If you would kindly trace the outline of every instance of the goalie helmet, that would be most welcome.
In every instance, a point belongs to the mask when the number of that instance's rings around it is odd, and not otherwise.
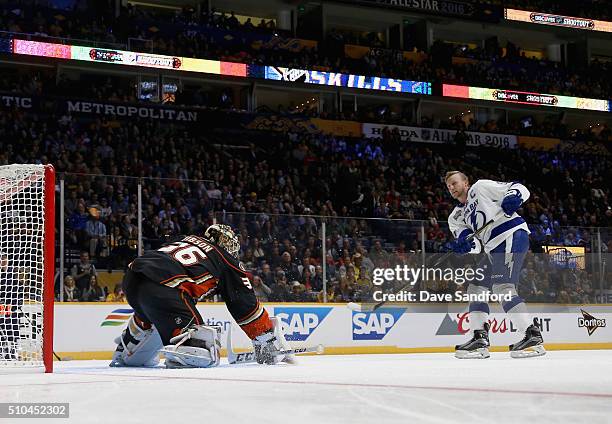
[[[238,259],[238,255],[240,250],[240,243],[237,236],[229,225],[214,224],[209,226],[204,233],[204,237],[226,250],[230,255]]]

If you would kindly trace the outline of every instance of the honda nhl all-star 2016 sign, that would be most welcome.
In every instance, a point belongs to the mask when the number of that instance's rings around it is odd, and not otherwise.
[[[366,5],[393,8],[409,12],[417,12],[443,16],[458,16],[464,18],[493,22],[497,22],[502,16],[502,9],[500,6],[483,2],[476,4],[469,1],[447,0],[345,0],[339,0],[344,2],[357,3]]]
[[[455,335],[464,335],[470,331],[469,322],[469,312],[464,312],[456,315],[458,320],[453,320],[449,314],[445,314],[444,318],[441,323],[436,332],[436,335],[440,336]],[[504,317],[500,319],[494,316],[489,318],[490,332],[494,334],[498,333],[502,334],[507,332],[514,333],[518,331],[518,330],[508,317]],[[538,322],[542,332],[550,332],[552,318],[548,317],[538,317]]]
[[[274,315],[280,318],[283,325],[285,336],[288,341],[305,341],[316,329],[332,310],[332,307],[274,307]]]
[[[442,144],[454,142],[458,130],[452,130],[436,128],[427,128],[369,123],[362,124],[362,133],[365,138],[382,138],[386,129],[392,133],[396,130],[401,140],[407,142]],[[492,133],[485,133],[470,131],[466,131],[467,140],[466,144],[468,147],[485,146],[500,148],[516,148],[518,144],[518,140],[517,136]]]
[[[388,308],[379,310],[372,312],[352,312],[352,340],[382,340],[401,318],[405,311],[405,308]]]

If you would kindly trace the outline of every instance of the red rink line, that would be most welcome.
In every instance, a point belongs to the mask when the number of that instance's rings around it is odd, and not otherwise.
[[[112,377],[122,377],[122,380],[106,380],[88,381],[58,382],[15,384],[3,384],[2,387],[10,387],[64,385],[128,382],[133,382],[133,380],[125,380],[125,377],[136,378],[142,379],[147,381],[180,380],[191,380],[200,381],[223,382],[256,383],[266,383],[308,385],[366,388],[392,389],[411,390],[432,390],[460,392],[495,393],[504,394],[527,395],[542,395],[599,398],[612,399],[612,393],[588,393],[553,391],[542,391],[486,388],[458,387],[381,384],[307,381],[277,380],[258,380],[231,378],[192,377],[172,376],[149,376],[117,374],[77,373],[66,373],[66,374],[78,376],[82,375]]]

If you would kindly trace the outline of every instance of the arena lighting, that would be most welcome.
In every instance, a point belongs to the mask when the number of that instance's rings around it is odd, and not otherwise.
[[[246,77],[342,87],[381,91],[389,91],[415,94],[432,95],[432,83],[388,78],[296,69],[270,66],[250,65],[239,63],[191,58],[178,56],[171,56],[83,46],[78,46],[17,39],[13,39],[11,52],[15,54],[21,54],[34,56],[122,65],[129,66],[214,74],[227,76]]]
[[[608,112],[612,111],[611,105],[612,101],[608,100],[594,99],[528,92],[515,90],[497,89],[477,87],[443,84],[443,96],[470,99],[484,100],[500,102],[530,105],[590,110]]]
[[[564,27],[572,29],[576,29],[596,31],[607,32],[612,32],[612,22],[607,21],[603,21],[586,18],[573,17],[560,15],[512,9],[505,8],[504,11],[505,19],[510,20],[530,23],[543,25]]]

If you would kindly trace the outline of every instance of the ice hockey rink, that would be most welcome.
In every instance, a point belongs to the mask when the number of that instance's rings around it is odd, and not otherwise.
[[[301,356],[298,365],[265,366],[256,364],[230,365],[226,363],[214,369],[191,369],[185,370],[109,368],[106,361],[74,361],[56,362],[54,374],[17,374],[1,375],[0,402],[70,402],[70,418],[52,420],[79,423],[109,422],[120,423],[230,423],[253,422],[286,424],[307,423],[518,423],[522,422],[553,423],[612,423],[612,351],[594,351],[553,351],[540,358],[512,359],[505,353],[493,353],[489,360],[457,360],[449,353],[389,355]],[[20,418],[19,423],[40,421]]]

